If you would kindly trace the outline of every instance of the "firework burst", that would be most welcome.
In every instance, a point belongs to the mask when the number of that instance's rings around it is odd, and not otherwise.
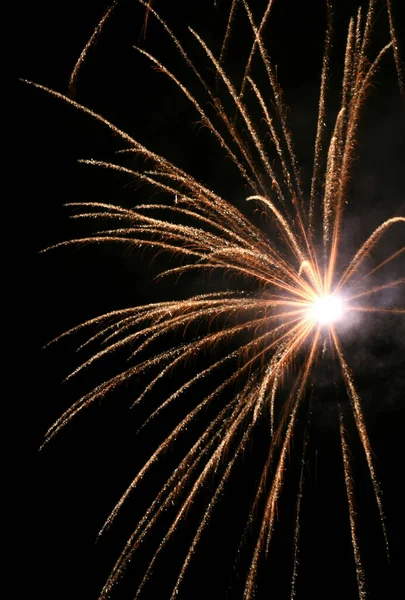
[[[332,38],[332,9],[329,2],[312,176],[306,190],[301,175],[279,83],[264,42],[264,30],[274,2],[270,0],[260,19],[255,18],[246,0],[233,0],[221,50],[217,58],[197,32],[189,29],[215,72],[217,87],[208,84],[174,33],[149,2],[143,2],[148,18],[159,22],[210,103],[210,111],[166,65],[143,49],[137,50],[178,87],[196,110],[202,123],[219,143],[242,177],[247,202],[253,203],[278,232],[272,237],[224,198],[162,156],[155,153],[99,115],[71,98],[36,85],[104,124],[126,144],[123,155],[140,157],[146,166],[140,170],[120,164],[91,159],[80,161],[88,165],[113,170],[160,191],[165,201],[148,201],[131,209],[102,202],[70,203],[76,219],[104,220],[107,225],[92,235],[52,246],[111,243],[172,253],[180,262],[158,275],[179,277],[188,273],[220,272],[233,277],[241,291],[226,290],[193,295],[185,299],[152,303],[109,312],[84,322],[56,339],[84,330],[91,331],[84,346],[99,342],[99,349],[69,375],[69,379],[106,357],[124,350],[130,351],[131,365],[106,380],[75,402],[50,428],[45,438],[48,442],[82,410],[137,377],[150,377],[132,405],[145,404],[168,375],[203,356],[203,368],[187,378],[150,413],[144,426],[212,376],[216,386],[182,418],[139,471],[106,520],[101,533],[110,527],[126,500],[165,453],[209,407],[212,416],[201,435],[194,440],[136,526],[102,590],[100,599],[107,599],[153,527],[173,504],[177,509],[149,564],[135,595],[140,597],[156,562],[204,488],[220,473],[175,582],[171,598],[176,598],[193,555],[238,462],[242,459],[260,421],[268,418],[269,446],[246,523],[260,522],[246,579],[244,599],[253,599],[261,560],[268,554],[276,523],[277,507],[284,483],[291,442],[304,405],[308,409],[308,387],[316,385],[315,370],[326,354],[339,365],[370,474],[388,555],[389,547],[381,494],[360,398],[338,334],[339,323],[353,313],[405,313],[402,307],[379,308],[371,303],[375,293],[405,284],[404,276],[380,285],[369,284],[374,273],[401,256],[405,248],[400,246],[367,271],[366,261],[390,229],[404,227],[405,217],[395,215],[377,227],[345,266],[340,259],[342,223],[361,110],[374,76],[384,56],[393,52],[402,90],[399,52],[390,5],[387,1],[391,41],[372,57],[370,50],[376,3],[371,0],[364,14],[359,10],[349,23],[344,60],[341,102],[329,140],[326,125],[326,98]],[[348,442],[341,408],[338,418],[353,551],[359,599],[366,598],[365,577],[359,543]],[[226,60],[236,9],[243,11],[253,41],[241,82],[237,87],[227,74]],[[291,597],[295,599],[304,472],[301,468],[296,512]],[[70,87],[73,93],[80,69],[88,50],[112,12],[112,6],[103,17],[73,70]],[[259,109],[276,159],[269,159],[268,146],[251,114]],[[259,63],[265,75],[265,84],[258,84],[252,75],[254,65]],[[219,86],[233,105],[234,114],[229,113],[216,90]],[[229,364],[230,370],[219,384],[214,375]],[[287,385],[288,374],[294,372],[294,382]]]

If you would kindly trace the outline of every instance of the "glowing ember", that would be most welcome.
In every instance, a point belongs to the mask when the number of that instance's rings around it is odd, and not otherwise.
[[[319,323],[325,324],[332,323],[336,321],[342,316],[343,312],[343,304],[341,298],[337,296],[325,296],[319,298],[314,304],[312,311],[313,315]]]

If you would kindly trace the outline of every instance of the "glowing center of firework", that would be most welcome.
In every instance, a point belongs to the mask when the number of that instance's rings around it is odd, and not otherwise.
[[[312,313],[315,319],[319,322],[323,324],[333,323],[341,317],[343,313],[343,306],[341,298],[337,296],[325,296],[317,299],[313,306]]]

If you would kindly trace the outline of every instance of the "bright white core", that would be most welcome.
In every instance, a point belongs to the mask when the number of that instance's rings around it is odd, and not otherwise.
[[[342,316],[343,312],[343,304],[341,299],[337,296],[325,296],[318,298],[314,304],[312,311],[314,317],[319,323],[324,324],[332,323],[338,320]]]

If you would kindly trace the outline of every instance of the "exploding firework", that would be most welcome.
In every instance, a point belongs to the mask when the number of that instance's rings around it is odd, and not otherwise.
[[[81,411],[130,382],[146,381],[132,404],[152,407],[142,427],[148,426],[201,386],[209,391],[189,407],[133,479],[102,527],[101,534],[109,529],[130,497],[165,454],[205,415],[210,416],[138,522],[101,592],[100,599],[108,598],[147,539],[169,510],[172,517],[147,566],[135,594],[141,597],[155,567],[190,510],[209,486],[211,494],[183,560],[170,597],[176,598],[202,537],[235,471],[264,420],[268,425],[268,445],[246,520],[245,540],[254,524],[259,524],[249,563],[243,597],[247,600],[254,597],[261,567],[274,539],[279,501],[284,487],[292,440],[302,418],[308,421],[312,393],[322,361],[337,363],[346,391],[375,495],[388,556],[389,548],[382,498],[361,401],[339,334],[339,324],[357,314],[404,314],[404,307],[374,305],[373,297],[405,284],[404,276],[375,284],[374,274],[400,258],[405,248],[400,246],[371,265],[367,262],[390,231],[404,226],[405,216],[392,216],[373,230],[347,263],[342,247],[342,229],[361,111],[374,76],[386,54],[393,53],[402,90],[400,63],[390,1],[388,6],[390,41],[373,55],[371,45],[377,3],[371,0],[365,13],[359,9],[348,25],[340,103],[331,131],[327,127],[326,101],[332,40],[332,9],[329,2],[312,173],[308,186],[302,180],[280,84],[263,38],[273,1],[259,18],[253,14],[246,0],[232,0],[223,44],[216,56],[197,31],[189,29],[215,75],[215,84],[207,83],[183,45],[149,2],[141,2],[171,41],[208,102],[203,103],[169,67],[142,48],[137,49],[184,94],[198,114],[201,124],[210,132],[239,173],[247,202],[260,213],[261,223],[247,217],[236,206],[172,162],[154,152],[98,114],[72,98],[85,56],[112,12],[108,9],[72,71],[70,97],[42,88],[104,124],[126,144],[119,163],[88,159],[80,162],[117,172],[159,192],[163,200],[151,200],[131,208],[93,201],[70,203],[76,218],[108,223],[91,235],[52,246],[113,243],[132,248],[144,248],[172,254],[179,262],[162,271],[158,277],[201,275],[202,285],[219,272],[227,283],[226,290],[202,291],[197,295],[111,311],[67,331],[57,339],[79,332],[91,331],[82,348],[98,343],[100,348],[70,374],[68,380],[98,362],[127,350],[132,362],[79,399],[52,426],[45,437],[48,442]],[[337,412],[351,538],[359,599],[366,598],[365,576],[359,540],[345,411],[339,405]],[[237,9],[242,12],[253,42],[238,86],[227,75],[227,59]],[[304,472],[301,467],[296,505],[290,598],[296,598]],[[154,394],[169,377],[183,369],[181,383],[156,405]],[[304,465],[310,425],[306,426],[302,447]],[[253,116],[259,112],[266,129],[265,137]],[[258,84],[253,74],[259,66],[263,73]],[[139,169],[132,165],[138,160],[144,161]]]

